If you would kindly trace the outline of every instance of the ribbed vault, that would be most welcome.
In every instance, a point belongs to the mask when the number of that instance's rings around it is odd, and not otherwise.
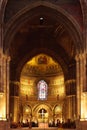
[[[16,4],[14,0],[12,1],[8,0],[10,1],[2,1],[1,7],[3,8],[2,11],[1,18],[2,16],[2,22],[3,20],[5,25],[4,32],[4,40],[3,47],[4,53],[8,53],[11,57],[11,68],[13,68],[11,74],[12,79],[16,78],[15,79],[16,81],[17,77],[19,77],[21,70],[24,64],[33,56],[42,52],[45,50],[45,52],[51,56],[54,56],[54,60],[55,58],[60,64],[63,69],[64,73],[67,73],[64,75],[67,75],[69,67],[69,65],[75,63],[75,55],[80,52],[84,51],[82,44],[82,33],[81,31],[83,27],[81,7],[83,7],[79,5],[82,3],[77,0],[75,1],[69,0],[71,1],[57,1],[51,0],[49,3],[47,0],[45,1],[38,0],[37,2],[32,0],[30,3],[26,0],[25,5],[22,0],[20,5],[20,1]],[[73,14],[72,11],[75,7],[78,8],[79,13]],[[43,19],[43,23],[41,26],[40,20],[41,16]],[[71,7],[71,13],[70,11],[67,7]],[[17,6],[13,6],[16,5],[18,5]],[[13,11],[10,10],[12,9]]]

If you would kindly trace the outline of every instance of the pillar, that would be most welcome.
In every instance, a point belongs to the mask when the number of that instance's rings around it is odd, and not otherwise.
[[[66,90],[65,88],[66,92],[66,107],[67,105],[66,110],[66,115],[67,119],[75,120],[76,116],[76,63],[77,62],[73,61],[69,64],[68,70],[68,74],[65,80],[65,86]]]
[[[77,65],[76,70],[77,78],[76,76],[77,83],[76,87],[77,85],[77,118],[81,118],[79,119],[83,120],[87,118],[87,114],[86,110],[87,106],[86,103],[87,105],[87,85],[86,84],[87,80],[86,65],[87,64],[86,57],[86,53],[83,53],[76,56],[76,67]]]
[[[0,118],[1,120],[5,120],[9,119],[9,63],[10,61],[9,56],[6,55],[2,53],[0,53],[1,58],[0,59]]]
[[[79,120],[81,113],[81,96],[80,92],[81,94],[80,81],[80,59],[78,55],[76,57],[76,89],[77,103],[77,117]]]
[[[4,65],[3,54],[1,50],[0,53],[0,120],[6,120],[6,86],[4,86],[4,77],[6,73],[3,73],[4,69],[3,71]]]
[[[83,68],[82,66],[83,75],[84,79],[83,77],[83,92],[87,92],[87,84],[86,86],[87,82],[86,84],[87,80],[87,64],[86,66],[87,62],[87,54],[85,52],[83,55],[83,62],[82,60]]]
[[[67,80],[65,83],[66,89],[66,104],[67,108],[65,109],[67,109],[66,118],[67,119],[75,120],[76,116],[76,80],[74,79],[69,79],[71,80]]]
[[[86,66],[87,62],[87,55],[85,52],[82,57],[82,70],[83,74],[80,76],[83,77],[83,85],[81,91],[81,120],[86,120],[87,118],[87,64]]]
[[[10,68],[9,70],[10,61],[10,57],[7,57],[6,64],[6,87],[7,85],[6,92],[6,97],[7,95],[6,102],[6,116],[8,120],[9,118],[9,74]]]
[[[3,50],[3,42],[2,44],[3,40],[3,25],[1,21],[0,23],[0,50]]]
[[[19,122],[19,89],[20,83],[17,81],[11,81],[10,84],[10,120],[14,122]]]

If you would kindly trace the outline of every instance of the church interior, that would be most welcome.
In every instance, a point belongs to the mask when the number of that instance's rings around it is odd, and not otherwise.
[[[8,130],[9,125],[9,121],[14,127],[20,123],[25,127],[32,122],[32,126],[40,128],[57,127],[65,127],[72,128],[79,130],[82,128],[82,130],[86,130],[87,126],[87,63],[87,4],[87,0],[17,0],[1,0],[0,3],[0,121],[0,125],[3,130]],[[66,123],[76,123],[73,125],[69,125],[65,126]]]

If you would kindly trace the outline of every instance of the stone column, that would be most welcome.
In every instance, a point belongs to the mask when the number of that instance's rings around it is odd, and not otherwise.
[[[2,51],[0,51],[0,112],[1,116],[0,119],[1,117],[4,121],[6,118],[6,69],[5,62],[4,55]]]
[[[86,84],[87,80],[87,64],[86,66],[87,62],[86,59],[87,61],[86,57],[86,53],[85,52],[82,56],[81,62],[82,60],[81,67],[81,76],[80,76],[82,81],[81,90],[81,119],[84,119],[84,121],[87,117],[87,109],[86,111],[87,105],[87,84],[86,86],[87,82]]]
[[[87,56],[85,52],[83,55],[83,60],[82,65],[83,63],[83,69],[82,67],[83,71],[82,69],[83,73],[83,78],[84,76],[83,81],[83,92],[87,92],[87,84],[86,86],[87,78],[87,64],[86,66],[87,62],[87,57],[86,59]]]
[[[8,56],[3,54],[1,54],[0,63],[0,67],[1,65],[0,70],[0,88],[1,86],[0,91],[0,95],[3,95],[1,96],[0,97],[1,97],[0,101],[1,100],[0,102],[2,103],[0,106],[2,110],[1,114],[2,112],[3,114],[2,118],[3,117],[5,119],[9,119],[9,63],[10,61]]]
[[[2,22],[0,22],[0,50],[3,50],[3,45],[2,47],[3,43],[2,44],[3,41],[3,29]]]
[[[78,55],[76,57],[76,86],[77,90],[76,91],[77,95],[76,93],[77,97],[77,118],[79,119],[81,115],[81,94],[80,81],[80,59]]]
[[[6,87],[7,85],[6,92],[7,97],[6,100],[7,98],[6,103],[6,109],[7,107],[6,112],[6,118],[9,119],[9,75],[10,77],[9,72],[10,68],[9,70],[10,61],[10,57],[8,56],[6,59]]]
[[[17,81],[11,81],[10,84],[10,112],[11,118],[10,116],[11,121],[18,122],[19,120],[18,121],[19,117],[19,87],[20,83]]]
[[[67,80],[65,84],[66,88],[66,99],[67,109],[66,107],[67,111],[67,115],[66,113],[67,119],[75,120],[76,114],[76,82],[73,78],[72,80]]]
[[[0,94],[4,92],[4,89],[2,81],[3,83],[3,67],[2,69],[3,65],[3,55],[1,49],[0,51]]]
[[[87,114],[86,110],[87,104],[86,106],[87,102],[86,99],[87,101],[86,96],[87,89],[86,82],[87,80],[86,79],[87,75],[86,77],[86,59],[85,55],[86,57],[85,53],[84,53],[80,55],[80,88],[81,102],[81,119],[84,118],[84,119],[87,118]],[[85,114],[84,115],[84,113],[85,113]]]

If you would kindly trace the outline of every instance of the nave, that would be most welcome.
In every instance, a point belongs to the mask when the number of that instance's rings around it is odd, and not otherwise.
[[[66,123],[69,119],[71,122],[79,120],[81,126],[76,127],[77,130],[87,130],[87,67],[87,0],[18,0],[0,0],[0,130],[4,130],[15,129],[11,128],[9,122],[14,123],[21,123],[25,125],[26,121],[30,122],[31,121],[37,124],[45,123],[52,124],[50,128],[46,127],[47,129],[60,129],[59,127],[55,128],[53,124],[58,121]],[[25,129],[29,129],[29,127],[17,127],[16,130]],[[42,128],[38,126],[39,127],[31,129],[45,129],[45,127]],[[72,127],[66,127],[67,129]]]

